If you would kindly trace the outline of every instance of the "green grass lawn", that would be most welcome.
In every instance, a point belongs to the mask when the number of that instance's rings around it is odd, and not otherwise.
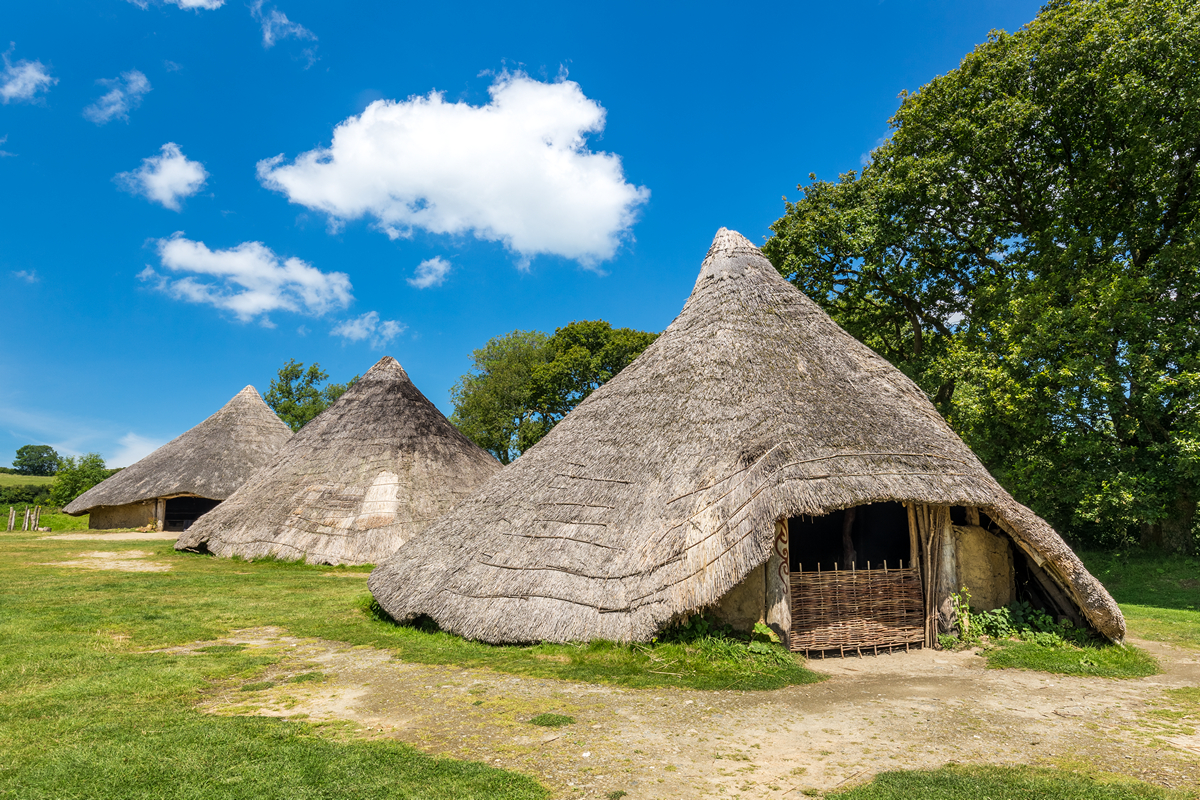
[[[365,587],[368,568],[332,568],[264,561],[250,563],[175,552],[168,541],[62,542],[16,532],[0,535],[0,733],[0,797],[207,798],[541,798],[547,792],[532,779],[477,763],[431,758],[401,743],[356,740],[345,725],[203,714],[194,707],[206,687],[219,680],[258,681],[274,657],[227,647],[186,654],[154,653],[150,650],[226,636],[233,629],[273,625],[295,634],[386,649],[407,662],[489,668],[526,676],[602,682],[631,687],[681,686],[702,689],[763,689],[820,679],[800,663],[723,658],[695,643],[625,646],[608,643],[495,648],[439,632],[395,625],[380,617]],[[996,797],[1170,797],[1132,784],[1097,784],[1075,774],[958,768],[927,773],[887,774],[846,797],[983,797],[996,786],[1009,787]],[[151,559],[173,565],[166,573],[127,573],[58,568],[48,563],[76,557],[81,551],[151,551]],[[1144,593],[1136,596],[1172,636],[1184,637],[1168,613],[1156,611],[1163,596]],[[1187,591],[1171,601],[1186,607]],[[1145,634],[1131,618],[1131,633]],[[1137,561],[1137,569],[1159,569]],[[1170,613],[1196,614],[1181,607]]]
[[[1078,553],[1087,567],[1105,586],[1120,606],[1126,620],[1130,635],[1200,650],[1200,559],[1166,555],[1135,550],[1127,550],[1119,553],[1085,552]]]
[[[89,516],[86,514],[76,517],[59,512],[53,512],[43,509],[39,521],[39,527],[49,527],[54,532],[88,531],[88,522]]]
[[[492,668],[508,673],[639,686],[675,685],[702,688],[768,688],[820,679],[794,660],[787,666],[750,660],[735,663],[708,658],[701,647],[677,644],[638,648],[605,643],[576,646],[493,647],[377,619],[365,587],[368,568],[332,568],[264,561],[250,563],[175,552],[168,541],[62,542],[17,532],[0,534],[0,719],[0,797],[322,798],[326,797],[541,798],[546,791],[532,779],[478,764],[430,758],[403,744],[349,740],[340,726],[319,726],[297,721],[205,715],[192,708],[207,684],[224,679],[254,680],[273,659],[224,647],[187,656],[146,651],[227,635],[233,629],[276,624],[295,634],[383,648],[410,662]],[[129,551],[151,551],[150,560],[171,563],[170,573],[132,573],[59,568],[48,564],[76,557],[81,551]]]
[[[225,650],[184,655],[149,653],[145,650],[227,634],[231,627],[279,623],[303,634],[379,642],[373,624],[354,606],[364,581],[321,577],[328,569],[241,563],[174,554],[169,542],[86,543],[85,550],[154,550],[156,559],[173,561],[170,573],[95,572],[42,565],[76,555],[83,543],[42,541],[28,534],[0,534],[0,704],[0,797],[41,798],[92,797],[117,798],[544,798],[547,793],[534,779],[475,763],[432,758],[398,742],[352,741],[336,726],[318,726],[296,721],[205,715],[192,708],[204,687],[215,679],[257,676],[272,658]]]
[[[937,770],[882,773],[868,784],[824,796],[844,800],[1024,800],[1104,800],[1183,799],[1186,795],[1139,782],[1098,778],[1057,770],[1021,767],[966,766],[952,765]]]
[[[55,481],[55,477],[51,476],[33,476],[5,473],[0,473],[0,488],[18,486],[47,485],[52,485]]]

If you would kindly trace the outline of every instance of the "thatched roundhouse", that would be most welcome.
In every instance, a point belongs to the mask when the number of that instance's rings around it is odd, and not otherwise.
[[[89,512],[89,528],[104,529],[157,525],[158,529],[172,531],[183,530],[231,495],[258,469],[271,460],[293,433],[264,402],[253,386],[247,386],[217,412],[196,426],[82,494],[63,509],[67,514],[78,515]]]
[[[765,620],[796,650],[821,651],[931,644],[953,621],[949,593],[966,583],[978,605],[995,607],[1020,596],[1121,641],[1125,623],[1115,603],[1050,526],[1002,489],[911,380],[835,324],[819,307],[780,276],[758,249],[737,233],[719,231],[682,313],[642,355],[569,414],[543,440],[373,571],[368,586],[384,610],[400,621],[426,614],[445,630],[487,642],[646,641],[671,622],[705,610],[743,628]]]
[[[268,556],[313,563],[346,564],[377,563],[474,490],[501,467],[496,460],[460,433],[412,383],[398,361],[385,356],[326,410],[302,428],[270,463],[221,506],[176,541],[177,550],[206,550],[221,556],[238,555],[250,559]]]

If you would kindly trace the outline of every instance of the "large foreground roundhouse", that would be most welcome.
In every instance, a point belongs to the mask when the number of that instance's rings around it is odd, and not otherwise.
[[[63,509],[74,516],[89,513],[89,528],[104,529],[156,525],[160,530],[181,531],[229,497],[258,469],[271,460],[292,435],[291,431],[265,404],[253,386],[247,386],[217,412],[190,430],[82,494]]]
[[[835,324],[818,306],[781,277],[756,247],[737,233],[719,231],[682,313],[638,359],[583,402],[532,449],[374,570],[368,585],[382,607],[398,621],[428,615],[445,630],[488,642],[648,640],[667,623],[706,610],[743,629],[765,620],[800,652],[926,645],[953,623],[949,594],[966,584],[977,606],[996,607],[1021,596],[1118,641],[1124,637],[1124,621],[1115,603],[1050,526],[1002,489],[911,380]]]
[[[412,383],[398,361],[385,356],[328,408],[301,429],[275,458],[221,506],[177,539],[176,549],[206,550],[220,556],[273,557],[314,563],[347,564],[377,563],[474,490],[501,467],[496,460],[460,433]]]

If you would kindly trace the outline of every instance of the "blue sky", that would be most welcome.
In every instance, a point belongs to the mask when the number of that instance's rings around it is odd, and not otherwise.
[[[488,338],[519,328],[547,330],[583,318],[659,332],[681,309],[715,230],[726,225],[759,242],[810,171],[825,179],[854,168],[884,136],[899,94],[949,70],[992,29],[1016,30],[1037,13],[1038,1],[694,4],[460,4],[214,0],[42,0],[0,7],[0,290],[7,313],[0,356],[0,465],[25,443],[49,443],[63,453],[101,452],[112,466],[128,464],[204,419],[248,383],[263,391],[287,358],[320,363],[339,383],[393,354],[430,399],[449,415],[450,389]]]

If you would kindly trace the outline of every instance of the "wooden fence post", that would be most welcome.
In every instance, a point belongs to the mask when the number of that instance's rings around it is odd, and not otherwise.
[[[6,530],[11,531],[14,529],[16,516],[15,511],[15,507],[10,506],[9,511]]]

